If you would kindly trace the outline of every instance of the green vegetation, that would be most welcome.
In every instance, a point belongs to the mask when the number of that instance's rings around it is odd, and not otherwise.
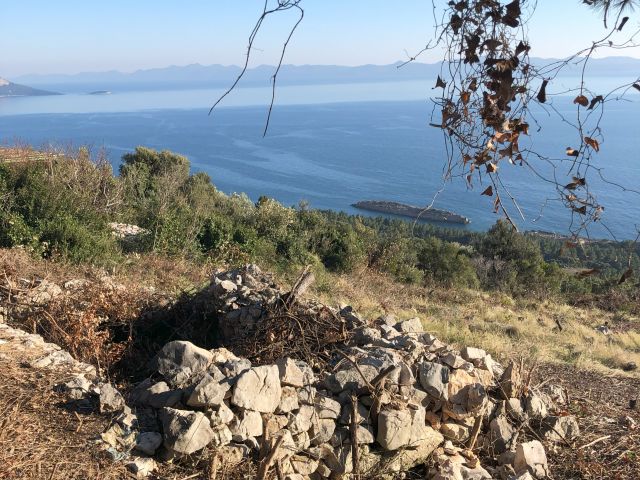
[[[104,159],[93,161],[85,149],[72,156],[42,155],[22,162],[0,162],[0,247],[23,246],[38,255],[107,266],[117,264],[130,249],[196,260],[235,264],[253,261],[282,272],[297,271],[301,265],[312,264],[321,270],[344,273],[362,269],[383,272],[409,284],[480,289],[503,292],[514,296],[587,295],[614,292],[628,294],[638,291],[634,278],[619,287],[618,280],[627,266],[630,251],[633,267],[639,267],[638,246],[630,242],[589,242],[574,248],[566,248],[563,240],[546,236],[516,233],[506,222],[499,221],[486,233],[441,228],[379,217],[375,218],[312,210],[302,203],[296,208],[285,207],[273,199],[262,197],[254,204],[246,195],[226,195],[215,188],[209,176],[203,173],[191,174],[188,158],[170,152],[138,147],[135,152],[125,155],[117,177]],[[147,230],[148,234],[134,244],[121,241],[112,234],[109,222],[133,223]],[[571,269],[598,269],[597,275],[580,278]]]

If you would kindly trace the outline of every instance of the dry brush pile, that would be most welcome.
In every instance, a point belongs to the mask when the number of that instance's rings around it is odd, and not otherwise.
[[[311,277],[304,274],[290,292],[285,293],[254,265],[242,269],[218,273],[206,291],[214,308],[220,344],[228,346],[207,350],[183,339],[168,342],[150,362],[148,377],[125,393],[126,406],[108,383],[98,387],[81,376],[64,387],[71,397],[95,402],[103,410],[117,412],[111,428],[101,436],[105,449],[114,459],[125,460],[139,476],[150,475],[168,462],[195,467],[212,478],[242,474],[262,478],[412,478],[416,475],[442,479],[475,478],[545,478],[549,474],[544,444],[571,445],[578,435],[577,421],[566,412],[564,391],[548,384],[538,389],[531,386],[531,371],[514,362],[505,369],[482,350],[470,347],[458,351],[423,330],[422,322],[416,318],[398,322],[389,315],[366,322],[349,307],[339,309],[298,299]]]

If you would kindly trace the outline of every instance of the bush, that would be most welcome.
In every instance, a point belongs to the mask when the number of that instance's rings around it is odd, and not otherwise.
[[[434,237],[430,237],[422,241],[417,255],[418,263],[418,268],[424,272],[425,278],[433,283],[443,285],[449,287],[477,287],[479,283],[475,270],[469,258],[469,250],[457,244],[449,242],[445,242]]]

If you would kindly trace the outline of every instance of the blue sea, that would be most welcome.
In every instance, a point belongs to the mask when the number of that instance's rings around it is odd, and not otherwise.
[[[476,179],[471,189],[461,177],[443,184],[442,176],[446,153],[442,131],[428,126],[433,108],[431,87],[422,82],[391,83],[282,87],[276,91],[276,102],[267,136],[263,135],[270,89],[240,89],[209,117],[208,108],[221,92],[217,90],[190,90],[157,92],[119,92],[101,96],[78,94],[46,97],[0,98],[0,144],[28,143],[38,146],[75,147],[88,144],[94,151],[104,148],[115,167],[123,154],[140,145],[178,152],[189,157],[194,171],[208,172],[217,188],[227,193],[244,192],[255,200],[264,194],[292,206],[304,200],[315,208],[366,214],[350,206],[359,200],[390,200],[422,206],[434,202],[434,207],[450,210],[472,219],[466,229],[487,230],[500,216],[493,212],[492,198],[480,195],[485,186]],[[605,209],[602,219],[608,230],[596,224],[589,233],[595,238],[634,239],[640,222],[640,194],[603,182],[608,181],[633,189],[640,189],[640,95],[630,95],[627,100],[607,103],[603,111],[601,151],[594,155],[594,165],[601,170],[590,172],[591,188]],[[521,229],[568,232],[571,216],[560,206],[554,186],[541,180],[527,168],[502,162],[500,167],[504,183],[518,201],[524,220],[509,199],[503,199]],[[549,111],[537,109],[527,145],[544,155],[562,159],[566,147],[576,145],[576,130]],[[570,97],[554,97],[552,107],[571,119],[577,109]],[[551,173],[548,162],[530,155],[529,160],[541,173]],[[566,178],[566,165],[555,171],[562,183]]]

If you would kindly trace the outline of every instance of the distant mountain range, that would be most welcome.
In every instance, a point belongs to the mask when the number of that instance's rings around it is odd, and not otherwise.
[[[86,93],[98,90],[120,91],[129,90],[152,90],[182,88],[217,88],[230,86],[242,69],[237,66],[209,65],[192,64],[185,66],[173,66],[143,70],[127,73],[116,71],[78,73],[73,75],[24,75],[14,79],[21,83],[44,89],[72,93]],[[400,63],[385,65],[344,66],[322,65],[284,65],[281,70],[278,79],[280,85],[308,85],[423,80],[437,77],[442,65],[413,62],[398,69]],[[628,57],[608,57],[600,59],[592,59],[589,63],[587,74],[591,76],[613,77],[630,74],[636,78],[640,75],[640,59]],[[263,65],[247,70],[241,86],[268,86],[275,67]],[[580,67],[569,64],[562,72],[562,77],[580,75]],[[547,65],[556,59],[531,59],[535,65]]]
[[[24,85],[11,82],[1,77],[0,78],[0,97],[29,96],[58,95],[58,93],[34,88]]]

